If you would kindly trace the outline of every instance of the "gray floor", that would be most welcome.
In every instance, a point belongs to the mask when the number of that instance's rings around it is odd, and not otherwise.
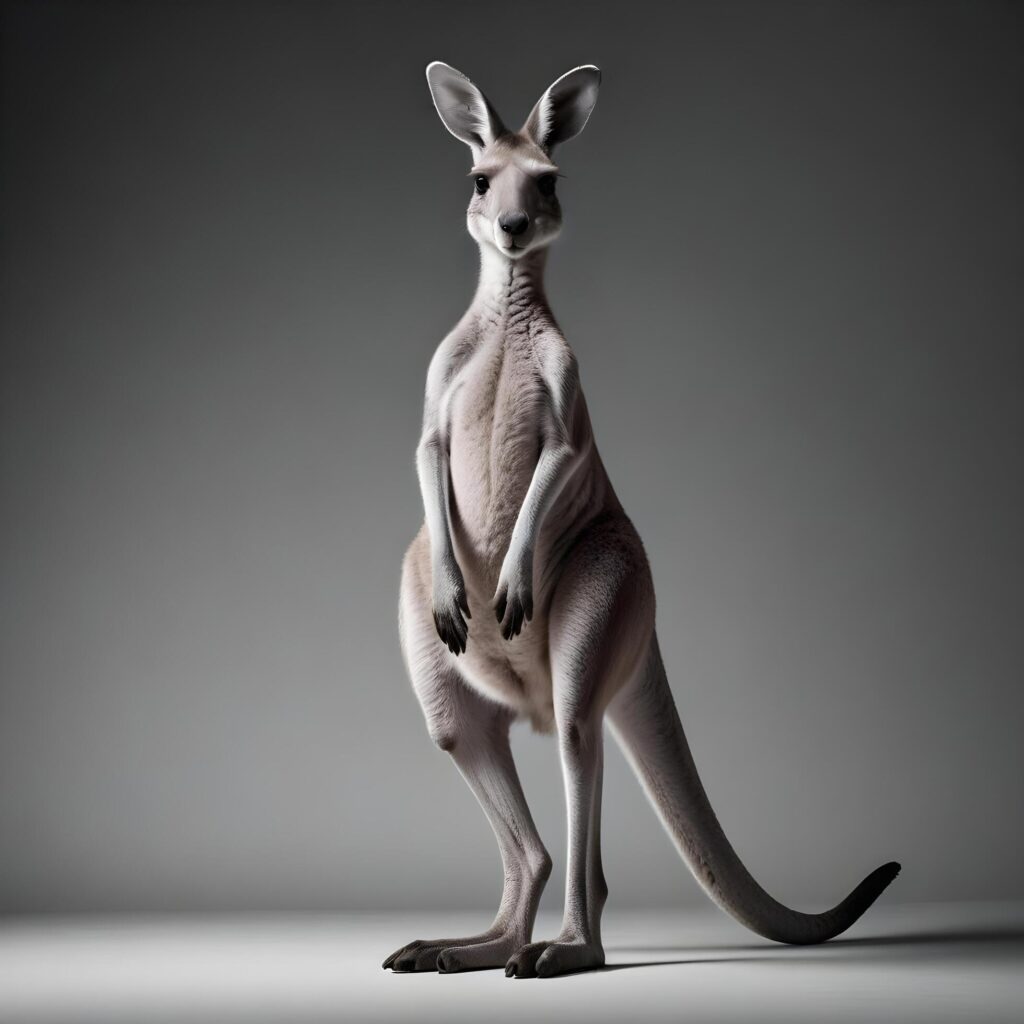
[[[604,933],[609,965],[604,971],[546,980],[507,980],[499,970],[452,976],[394,974],[380,970],[381,959],[406,940],[474,928],[482,922],[477,915],[303,917],[10,919],[0,925],[0,1021],[230,1021],[234,1020],[476,1022],[521,1021],[841,1021],[1024,1021],[1024,903],[878,906],[846,936],[818,948],[781,947],[755,938],[710,907],[694,912],[607,914]],[[541,920],[537,937],[550,934],[557,921]]]

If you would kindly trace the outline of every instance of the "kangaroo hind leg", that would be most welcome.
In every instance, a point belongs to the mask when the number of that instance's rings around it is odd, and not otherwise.
[[[402,946],[384,961],[383,967],[399,971],[439,970],[445,972],[503,966],[511,954],[531,937],[540,896],[551,869],[551,861],[539,837],[521,787],[508,740],[512,713],[476,693],[462,680],[451,656],[439,641],[424,605],[407,599],[411,588],[403,588],[402,622],[403,644],[415,689],[426,717],[429,734],[441,749],[447,751],[487,815],[499,845],[505,877],[499,909],[491,927],[473,936],[416,940]]]
[[[600,827],[603,765],[603,716],[607,705],[637,670],[649,643],[653,622],[653,592],[646,560],[631,525],[625,520],[607,524],[580,540],[570,556],[554,594],[549,621],[554,704],[566,798],[569,840],[564,918],[561,932],[553,941],[533,943],[518,951],[505,968],[508,977],[544,977],[604,966],[604,952],[601,939],[601,917],[607,894],[600,849]]]
[[[435,690],[435,702],[458,708],[446,723],[430,722],[430,731],[438,745],[447,750],[486,813],[497,840],[504,869],[504,883],[499,907],[492,925],[477,935],[419,940],[403,945],[382,963],[396,971],[437,970],[447,972],[503,966],[514,951],[530,939],[540,896],[551,869],[551,861],[538,835],[519,781],[509,743],[510,713],[477,695],[455,677],[437,684],[446,691],[440,702]]]

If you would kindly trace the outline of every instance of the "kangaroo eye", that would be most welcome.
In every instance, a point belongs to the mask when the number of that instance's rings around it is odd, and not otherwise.
[[[474,182],[475,190],[478,195],[482,195],[487,192],[489,185],[489,181],[487,177],[483,175],[479,175],[475,177]]]
[[[556,179],[554,175],[550,174],[540,176],[537,180],[537,185],[539,190],[542,195],[548,197],[554,195],[556,183]]]

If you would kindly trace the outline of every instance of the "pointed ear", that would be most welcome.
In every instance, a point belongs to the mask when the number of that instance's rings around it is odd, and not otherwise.
[[[462,73],[442,62],[434,61],[427,66],[426,74],[433,102],[442,121],[451,134],[471,147],[475,157],[497,137],[505,132],[505,128],[497,114],[482,92]]]
[[[573,69],[556,80],[543,94],[533,109],[523,129],[542,149],[549,152],[555,145],[568,140],[580,133],[587,122],[596,103],[600,82],[600,70],[594,65],[585,65]]]

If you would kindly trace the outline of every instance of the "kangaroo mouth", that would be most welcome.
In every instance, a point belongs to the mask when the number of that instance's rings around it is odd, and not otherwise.
[[[502,240],[499,246],[501,250],[507,253],[523,253],[529,246],[524,243],[520,243],[513,239]]]

